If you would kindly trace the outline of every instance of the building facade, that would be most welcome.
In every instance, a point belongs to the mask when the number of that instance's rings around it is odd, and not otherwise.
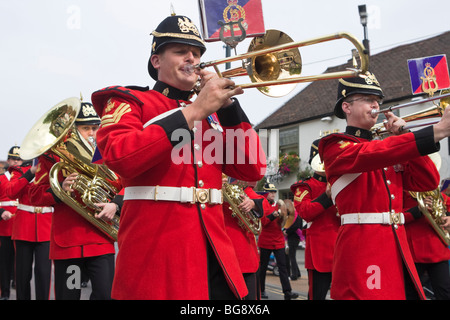
[[[273,130],[278,134],[267,134],[270,138],[279,140],[268,142],[272,145],[277,145],[280,155],[296,152],[301,159],[299,169],[303,174],[309,170],[308,162],[311,144],[314,140],[334,132],[344,132],[346,125],[345,121],[334,116],[333,111],[337,95],[337,80],[325,80],[311,83],[295,96],[255,127],[257,131],[264,130],[269,132]],[[407,60],[444,54],[450,58],[450,31],[425,40],[404,45],[370,56],[370,71],[374,73],[381,85],[385,96],[384,102],[381,108],[422,100],[428,98],[427,94],[416,95],[412,94],[410,77]],[[297,172],[271,179],[279,191],[279,197],[283,199],[292,197],[290,186],[299,179]],[[441,176],[441,180],[450,179],[450,151],[448,138],[440,142],[441,148],[439,152],[441,163],[439,171]],[[396,110],[395,114],[404,117],[430,108],[438,110],[435,104],[439,104],[439,100],[432,102],[417,104],[413,106]],[[328,68],[326,72],[336,72],[352,66],[350,59],[346,64],[334,67]],[[427,123],[440,120],[438,115],[433,119],[429,119],[412,122],[409,124]],[[378,121],[383,121],[384,116],[380,115]],[[436,91],[435,96],[441,93]],[[417,130],[417,127],[410,130]]]

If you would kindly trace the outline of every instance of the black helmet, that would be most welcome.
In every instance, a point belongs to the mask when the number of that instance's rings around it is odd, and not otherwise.
[[[308,163],[311,165],[312,160],[318,153],[318,144],[319,146],[320,139],[316,139],[316,140],[312,142],[310,151],[310,155]]]
[[[82,102],[81,105],[80,111],[75,122],[75,124],[80,125],[100,125],[101,121],[92,104],[87,102]]]
[[[18,145],[11,147],[8,153],[8,155],[7,159],[20,160],[22,160],[20,156],[20,146],[16,146]]]
[[[189,18],[185,16],[171,15],[162,21],[158,26],[151,34],[153,37],[152,49],[150,58],[148,64],[148,71],[150,75],[154,80],[158,80],[157,70],[153,66],[150,59],[152,55],[158,53],[161,48],[166,44],[171,43],[176,43],[192,45],[200,48],[202,55],[206,50],[204,42],[201,37],[200,33],[195,25]]]
[[[378,96],[382,99],[384,96],[381,88],[379,83],[374,74],[366,71],[366,74],[351,78],[339,79],[337,101],[334,109],[334,113],[337,117],[341,119],[345,119],[344,113],[342,109],[342,103],[344,99],[351,95],[356,94],[361,94],[374,95]]]
[[[270,183],[266,183],[263,188],[265,190],[263,191],[273,192],[277,192],[277,190],[274,184]]]

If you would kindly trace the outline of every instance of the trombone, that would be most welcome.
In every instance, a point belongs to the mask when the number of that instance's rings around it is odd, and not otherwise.
[[[194,66],[190,66],[188,72],[192,72],[196,69],[201,69],[212,66],[220,77],[234,77],[248,75],[253,83],[241,84],[236,85],[244,89],[256,88],[263,93],[272,97],[280,97],[292,91],[295,86],[289,86],[287,90],[272,90],[271,86],[289,85],[304,82],[352,77],[366,73],[369,65],[369,57],[366,49],[360,41],[349,33],[342,32],[298,42],[294,42],[289,36],[282,32],[277,30],[267,30],[265,35],[253,38],[251,42],[247,53],[208,62],[203,62]],[[319,75],[300,76],[302,67],[301,57],[298,48],[339,39],[347,39],[355,46],[360,58],[360,66],[358,67],[355,56],[353,59],[353,67],[344,71],[327,73]],[[242,67],[220,72],[218,65],[238,60],[242,60]]]
[[[408,122],[422,120],[439,117],[442,117],[443,112],[447,107],[450,103],[450,91],[445,90],[448,92],[443,94],[424,99],[419,101],[414,101],[403,104],[398,105],[379,110],[372,109],[372,115],[374,118],[381,113],[385,113],[390,112],[403,108],[434,101],[439,99],[439,105],[435,105],[420,111],[401,117],[405,122]],[[388,133],[384,128],[384,123],[378,123],[371,128],[372,133],[378,135],[382,135]],[[439,122],[441,120],[434,120],[429,122],[412,125],[404,126],[400,131],[412,129],[413,128],[425,126],[434,124]]]

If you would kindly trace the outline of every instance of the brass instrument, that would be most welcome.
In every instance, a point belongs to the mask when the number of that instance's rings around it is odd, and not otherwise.
[[[348,33],[343,32],[311,39],[306,41],[294,42],[289,36],[282,32],[277,30],[267,30],[266,34],[260,37],[256,37],[252,40],[247,53],[213,61],[200,63],[192,68],[200,68],[213,67],[220,77],[234,77],[248,75],[253,83],[246,84],[237,84],[244,89],[251,88],[256,88],[266,95],[273,97],[278,97],[283,96],[292,91],[297,83],[351,77],[363,74],[368,70],[369,58],[367,51],[361,42],[353,36]],[[345,39],[350,41],[358,51],[361,63],[360,67],[357,66],[355,58],[354,61],[354,68],[339,72],[335,72],[317,75],[304,76],[300,77],[302,66],[301,56],[298,48],[334,40]],[[223,64],[238,60],[242,60],[243,67],[220,72],[217,66]]]
[[[316,154],[311,161],[311,168],[316,172],[321,173],[325,173],[325,170],[324,163],[321,161],[320,156],[319,154]]]
[[[409,192],[417,201],[419,205],[419,208],[422,213],[427,219],[430,224],[441,240],[446,246],[450,246],[450,233],[442,228],[441,225],[443,222],[442,217],[446,216],[446,212],[447,212],[443,197],[438,187],[437,189],[431,191],[425,192]],[[430,195],[432,199],[432,206],[430,212],[425,203],[425,198],[429,197]]]
[[[283,202],[286,208],[286,217],[284,218],[284,222],[282,223],[282,227],[286,229],[288,229],[294,223],[295,219],[295,208],[293,202],[289,199],[284,199]]]
[[[423,120],[433,118],[442,117],[443,112],[450,102],[450,93],[445,93],[438,96],[431,97],[423,100],[418,101],[414,101],[396,106],[391,107],[377,111],[376,109],[372,110],[372,116],[376,117],[379,113],[384,113],[399,109],[429,102],[440,99],[439,104],[425,109],[418,112],[414,113],[401,117],[405,121],[407,122]],[[371,128],[372,133],[380,136],[384,135],[388,133],[385,128],[383,123],[378,123]],[[429,122],[412,125],[402,128],[404,130],[422,126],[430,125],[439,122],[439,120]]]
[[[94,204],[104,202],[110,202],[120,190],[117,176],[105,166],[93,164],[88,161],[82,162],[82,155],[69,153],[66,146],[67,140],[77,138],[73,133],[75,121],[81,108],[81,101],[77,98],[69,98],[59,103],[42,116],[27,134],[21,146],[21,157],[25,160],[30,160],[38,157],[48,151],[60,157],[61,161],[52,167],[49,174],[50,185],[54,193],[66,204],[96,227],[116,241],[119,227],[119,217],[116,215],[111,222],[95,218],[95,214],[101,210]],[[73,184],[74,195],[67,194],[62,188],[58,180],[58,176],[61,171],[63,174],[77,172],[78,174],[77,181]]]
[[[238,185],[234,185],[224,182],[222,187],[224,200],[229,203],[232,217],[238,218],[238,224],[245,230],[254,234],[258,236],[261,231],[261,223],[260,219],[255,216],[251,211],[247,213],[241,211],[237,206],[243,201],[242,196],[245,194],[242,188]]]

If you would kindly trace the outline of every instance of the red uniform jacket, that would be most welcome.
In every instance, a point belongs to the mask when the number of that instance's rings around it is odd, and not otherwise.
[[[261,219],[262,228],[261,233],[258,239],[258,247],[266,249],[281,249],[285,248],[285,240],[284,235],[282,231],[281,225],[281,221],[279,217],[273,217],[272,213],[280,208],[277,203],[270,204],[268,200],[264,198],[263,205],[264,211],[264,215]]]
[[[52,212],[44,213],[32,213],[18,208],[16,214],[13,226],[12,237],[13,240],[20,240],[34,242],[42,242],[50,240],[50,231],[52,216]],[[17,198],[20,204],[32,206],[37,206],[32,202],[31,202],[28,194],[31,183],[34,176],[29,170],[31,166],[25,167],[11,167],[11,182],[8,184],[7,193],[10,198]]]
[[[115,253],[114,245],[114,241],[104,234],[75,211],[56,197],[52,191],[48,175],[52,166],[59,161],[58,157],[50,154],[45,154],[39,157],[39,161],[34,183],[30,186],[30,199],[35,205],[48,206],[54,206],[54,211],[51,229],[50,250],[50,259],[55,260],[89,257]],[[65,179],[61,176],[59,179],[60,183]]]
[[[168,111],[189,103],[180,91],[157,81],[156,90],[110,87],[92,94],[92,102],[98,114],[102,116],[102,124],[97,134],[98,147],[107,166],[121,176],[124,188],[135,186],[195,187],[222,189],[222,173],[245,181],[258,181],[264,176],[266,159],[251,151],[248,143],[226,142],[227,137],[236,130],[249,134],[254,147],[260,148],[259,139],[237,101],[217,113],[224,133],[212,129],[206,119],[196,124],[191,132],[180,109],[145,127],[147,122]],[[183,203],[175,201],[129,200],[125,197],[121,213],[121,223],[118,236],[119,251],[116,262],[116,270],[112,293],[113,299],[208,299],[207,241],[212,248],[223,270],[229,286],[236,296],[242,298],[248,294],[231,240],[226,233],[222,205],[216,204]]]
[[[238,217],[232,217],[230,206],[227,202],[224,202],[223,206],[226,230],[233,244],[239,263],[242,273],[255,273],[259,267],[259,254],[256,242],[256,238],[253,233],[242,228],[238,223]],[[243,190],[249,197],[251,199],[262,199],[263,197],[259,195],[251,188],[248,187]]]
[[[401,213],[403,209],[403,189],[422,191],[435,189],[439,182],[439,175],[434,164],[429,157],[420,156],[437,151],[431,127],[414,132],[379,140],[368,141],[370,132],[352,127],[347,127],[348,134],[332,134],[321,139],[319,146],[319,152],[323,160],[328,180],[332,186],[338,178],[347,173],[362,173],[336,196],[335,202],[339,213],[342,216],[348,213],[371,213],[392,212]],[[403,264],[405,264],[421,297],[424,297],[423,292],[408,245],[404,225],[374,224],[347,224],[340,227],[335,248],[331,294],[332,299],[405,299]]]
[[[7,187],[9,183],[11,175],[8,171],[4,174],[0,175],[0,202],[6,202],[15,201],[18,199],[10,199],[7,195]],[[5,221],[5,220],[0,219],[0,236],[11,237],[13,225],[15,217],[14,215],[11,219]],[[16,210],[17,210],[17,206],[0,206],[0,209],[3,209],[15,214]],[[0,214],[1,212],[3,210],[0,210]]]
[[[291,186],[291,190],[294,194],[294,204],[297,211],[301,218],[305,220],[308,224],[306,231],[305,266],[306,269],[313,269],[322,272],[331,272],[333,259],[334,250],[338,229],[340,225],[340,218],[338,217],[336,208],[330,199],[325,193],[327,182],[325,177],[316,174],[308,180],[298,182]]]
[[[404,194],[406,224],[405,225],[408,241],[414,261],[417,263],[435,263],[450,260],[450,251],[447,245],[442,242],[438,235],[430,224],[425,216],[421,214],[417,206],[418,204],[416,200],[407,191]]]

